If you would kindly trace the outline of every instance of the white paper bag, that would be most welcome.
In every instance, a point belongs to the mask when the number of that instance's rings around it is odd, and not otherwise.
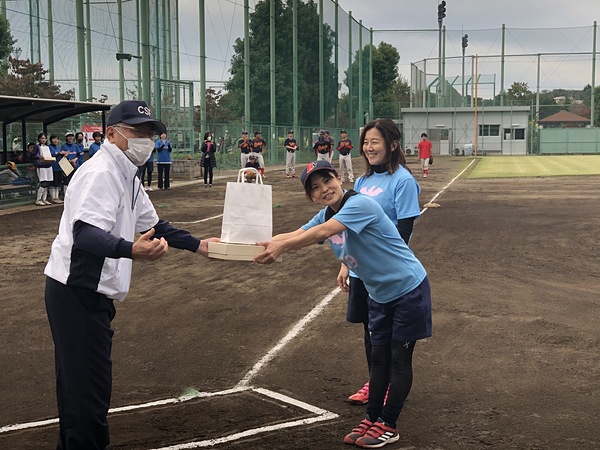
[[[272,241],[272,191],[270,185],[263,185],[260,173],[251,167],[239,170],[237,182],[227,182],[222,225],[221,241],[228,243],[251,244],[261,242]],[[246,183],[244,175],[246,171],[256,171],[256,183]]]

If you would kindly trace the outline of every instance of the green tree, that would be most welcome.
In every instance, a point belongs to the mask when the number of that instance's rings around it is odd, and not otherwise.
[[[215,129],[215,124],[220,124],[228,122],[231,118],[231,114],[228,108],[224,107],[226,102],[225,97],[221,90],[216,91],[214,88],[208,88],[206,92],[206,112],[208,129],[213,130]],[[200,108],[195,108],[195,123],[200,123]]]
[[[4,17],[0,15],[0,75],[4,76],[8,71],[8,64],[6,64],[7,57],[10,55],[13,50],[13,46],[16,41],[14,40],[10,31],[10,26],[8,22]]]
[[[70,100],[74,98],[74,89],[63,92],[60,91],[60,86],[51,83],[45,80],[45,75],[49,72],[43,69],[42,63],[32,64],[29,60],[25,60],[9,57],[9,73],[0,79],[0,94],[4,95],[28,97],[33,97]]]
[[[381,42],[378,47],[368,45],[363,48],[362,55],[362,85],[359,85],[360,56],[358,50],[355,54],[354,60],[350,68],[346,70],[344,82],[349,89],[351,95],[353,115],[355,116],[358,111],[359,89],[362,89],[363,103],[363,110],[367,109],[367,103],[369,96],[369,62],[372,54],[373,92],[374,113],[376,117],[399,117],[399,102],[406,101],[408,107],[410,89],[405,80],[399,79],[398,68],[400,57],[398,50],[389,43]],[[350,97],[345,96],[343,104],[347,109]]]
[[[511,86],[507,91],[505,98],[506,100],[513,101],[513,104],[526,105],[531,103],[531,101],[535,100],[535,95],[529,88],[527,82],[514,82]]]
[[[299,120],[302,125],[318,125],[319,117],[319,43],[318,29],[319,19],[317,4],[312,0],[305,2],[298,2],[298,98]],[[254,12],[250,14],[249,33],[250,61],[250,121],[260,123],[270,123],[270,58],[269,50],[270,28],[270,6],[268,1],[262,0],[256,3]],[[277,123],[291,124],[293,119],[292,25],[293,21],[292,1],[275,0],[275,16],[276,40],[275,44],[276,60],[275,64],[276,116]],[[232,77],[224,84],[228,93],[223,103],[236,117],[243,117],[244,111],[244,39],[237,39],[234,45],[230,71]],[[333,32],[329,26],[324,24],[324,55],[325,103],[326,117],[334,114],[337,97],[337,89],[335,73],[335,66],[331,62],[334,46]]]

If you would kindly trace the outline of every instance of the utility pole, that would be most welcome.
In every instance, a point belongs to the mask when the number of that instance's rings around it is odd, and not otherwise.
[[[441,90],[443,89],[442,78],[442,32],[443,20],[446,16],[446,1],[442,0],[438,5],[438,22],[439,34],[438,39],[439,43],[438,54],[438,84],[437,89],[438,99],[437,106],[443,106],[442,101],[441,103],[442,94]]]
[[[465,51],[468,46],[468,36],[469,35],[465,34],[462,38],[462,100],[463,106],[466,106],[465,96],[466,92],[465,87]]]

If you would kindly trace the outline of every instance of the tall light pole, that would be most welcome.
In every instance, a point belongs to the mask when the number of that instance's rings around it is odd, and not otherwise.
[[[442,89],[443,91],[442,76],[442,32],[443,20],[446,16],[446,1],[442,0],[438,5],[438,22],[439,34],[438,39],[439,43],[438,60],[438,107],[443,105],[439,98],[443,98]]]
[[[468,46],[468,36],[469,35],[465,34],[462,38],[462,94],[463,106],[466,106],[465,95],[465,51]]]

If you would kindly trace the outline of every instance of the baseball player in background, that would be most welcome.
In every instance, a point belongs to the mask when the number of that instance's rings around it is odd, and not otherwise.
[[[110,401],[112,380],[111,350],[113,333],[111,322],[115,315],[114,300],[123,301],[129,290],[133,259],[154,261],[165,255],[170,246],[208,256],[208,242],[218,238],[202,240],[159,219],[154,207],[136,175],[138,166],[146,162],[154,148],[154,136],[165,132],[165,125],[156,120],[146,102],[127,100],[116,105],[110,112],[105,140],[97,154],[75,172],[66,195],[63,214],[45,271],[46,276],[45,303],[55,348],[56,382],[59,419],[59,449],[105,449],[109,443],[107,416]],[[143,234],[136,239],[137,232]]]
[[[317,160],[325,160],[330,162],[332,157],[332,151],[333,145],[330,139],[325,137],[325,130],[321,130],[318,136],[318,140],[314,143],[313,148],[315,155]]]
[[[294,134],[293,130],[289,130],[287,136],[286,140],[284,142],[284,146],[286,149],[286,165],[285,172],[286,178],[297,178],[295,171],[296,153],[297,147],[297,143],[294,138]]]
[[[338,142],[337,149],[339,153],[339,174],[341,178],[342,182],[344,182],[344,171],[347,172],[349,181],[352,183],[354,182],[354,176],[352,166],[352,162],[351,151],[353,147],[352,141],[347,138],[347,130],[341,130],[340,134],[342,139]]]
[[[428,177],[429,161],[431,157],[432,144],[428,137],[427,133],[422,133],[421,136],[422,141],[418,143],[419,157],[423,174],[423,178]]]
[[[242,138],[238,142],[238,147],[240,150],[241,166],[242,168],[246,167],[251,150],[251,145],[247,131],[242,131]]]
[[[260,172],[263,179],[267,179],[264,173],[265,167],[263,155],[263,151],[266,150],[267,146],[266,141],[262,139],[260,131],[254,131],[254,137],[251,142],[251,147],[254,154],[260,166]]]

